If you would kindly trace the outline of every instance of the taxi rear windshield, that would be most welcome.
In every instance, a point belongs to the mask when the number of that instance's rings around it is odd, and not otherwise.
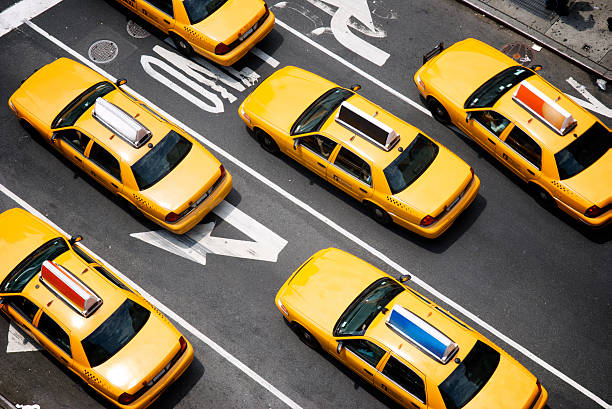
[[[54,120],[51,126],[53,128],[57,128],[71,126],[78,120],[79,117],[93,105],[98,97],[102,97],[115,90],[115,86],[109,82],[105,81],[96,84],[89,88],[76,98],[62,110]]]
[[[293,125],[291,129],[291,135],[299,134],[318,131],[332,113],[339,107],[342,102],[346,100],[354,94],[352,91],[340,88],[333,88],[325,93],[311,104],[298,118]]]
[[[376,281],[367,288],[356,298],[342,315],[335,326],[334,332],[334,336],[352,336],[363,335],[370,324],[386,305],[405,289],[400,284],[389,278],[383,278]]]
[[[30,280],[41,271],[42,265],[45,260],[53,260],[70,249],[63,238],[56,238],[47,242],[34,251],[27,257],[14,269],[9,274],[0,286],[0,292],[11,293],[20,293]]]
[[[603,126],[599,122],[595,122],[591,127],[578,138],[570,143],[567,147],[555,154],[555,158],[561,180],[571,178],[590,166],[604,155],[612,146],[612,133]]]
[[[409,186],[424,173],[434,160],[439,152],[439,148],[435,143],[425,136],[419,133],[415,139],[410,144],[388,167],[384,169],[384,173],[392,193],[395,194],[401,192]]]
[[[526,68],[519,66],[515,66],[506,69],[494,76],[476,90],[466,101],[464,108],[475,108],[492,107],[502,95],[525,79],[535,74]]]
[[[217,10],[228,1],[226,0],[184,0],[183,4],[188,15],[189,20],[192,24],[196,24],[200,22]]]
[[[92,368],[102,364],[114,355],[126,345],[144,326],[148,320],[151,312],[128,298],[116,311],[93,332],[82,341],[83,349]]]
[[[500,360],[500,354],[496,351],[481,341],[477,341],[475,345],[460,364],[450,375],[450,376],[438,386],[447,409],[458,409],[463,407],[480,391],[496,370]]]
[[[191,149],[192,143],[182,136],[171,130],[161,141],[144,156],[135,163],[131,168],[137,183],[140,190],[144,190],[152,186],[168,174],[184,159]]]

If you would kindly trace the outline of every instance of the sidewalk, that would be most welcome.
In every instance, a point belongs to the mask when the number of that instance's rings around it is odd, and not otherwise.
[[[569,0],[569,16],[560,16],[555,12],[545,8],[546,0],[458,0],[477,11],[527,37],[535,43],[548,49],[564,57],[600,78],[607,80],[612,87],[612,41],[612,32],[608,27],[608,18],[612,18],[612,0]]]

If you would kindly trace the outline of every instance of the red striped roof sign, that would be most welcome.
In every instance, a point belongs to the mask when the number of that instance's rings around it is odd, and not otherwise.
[[[102,299],[73,274],[63,267],[49,260],[45,260],[42,265],[41,271],[39,277],[41,282],[71,307],[85,317],[90,316],[102,303]]]
[[[524,80],[519,85],[513,95],[513,99],[520,105],[526,109],[540,120],[549,126],[559,134],[564,135],[572,129],[577,123],[571,114],[557,103],[547,96],[533,85]]]

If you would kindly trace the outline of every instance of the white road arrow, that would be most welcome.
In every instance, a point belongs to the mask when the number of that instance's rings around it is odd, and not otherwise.
[[[592,94],[587,91],[584,85],[579,84],[576,80],[571,77],[569,77],[566,81],[587,100],[587,101],[568,95],[572,99],[581,106],[594,112],[612,119],[612,109],[607,107],[593,96]]]
[[[12,323],[10,323],[8,332],[7,353],[36,351],[44,349],[37,343],[28,336],[24,334],[21,330]]]
[[[206,253],[249,259],[276,262],[279,254],[286,245],[287,241],[228,202],[224,201],[212,211],[225,221],[241,231],[254,241],[249,241],[215,237],[211,235],[215,225],[215,222],[198,225],[184,235],[175,235],[165,230],[144,232],[130,235],[155,246],[198,263],[206,265]]]

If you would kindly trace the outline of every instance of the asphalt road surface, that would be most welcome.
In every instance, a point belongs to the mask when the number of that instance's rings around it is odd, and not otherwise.
[[[0,211],[19,206],[35,209],[68,232],[85,236],[84,243],[176,315],[171,317],[195,346],[195,361],[188,371],[155,402],[154,408],[376,408],[395,406],[327,356],[309,350],[285,325],[273,302],[277,290],[298,265],[319,249],[338,246],[393,274],[408,271],[418,279],[412,285],[475,326],[535,374],[550,393],[549,409],[609,408],[612,401],[612,349],[609,339],[612,329],[612,250],[610,229],[592,233],[559,212],[550,212],[538,206],[518,180],[473,143],[408,103],[408,99],[422,105],[411,77],[421,64],[421,55],[440,41],[450,44],[468,37],[476,37],[499,49],[513,42],[531,43],[451,0],[391,0],[366,2],[375,24],[375,31],[354,16],[352,32],[372,48],[338,42],[330,29],[331,14],[342,1],[289,0],[268,2],[279,21],[275,29],[257,48],[264,54],[251,53],[230,70],[221,70],[235,81],[219,82],[235,99],[198,82],[206,92],[200,94],[163,68],[170,67],[197,83],[174,63],[176,54],[163,35],[140,22],[151,34],[145,38],[133,38],[125,28],[132,17],[108,0],[63,0],[23,25],[0,37],[0,101],[5,101],[33,70],[60,57],[88,56],[89,49],[97,40],[112,40],[119,51],[113,61],[97,65],[114,77],[127,77],[129,86],[201,137],[201,142],[217,155],[234,177],[234,188],[225,201],[242,213],[246,226],[211,213],[198,228],[214,222],[212,236],[250,242],[253,225],[262,227],[264,244],[271,237],[282,238],[276,261],[207,254],[203,264],[151,245],[130,234],[159,230],[156,226],[131,216],[121,204],[21,127],[6,104],[1,104],[0,169]],[[398,227],[386,228],[375,223],[355,201],[288,159],[269,155],[260,148],[237,115],[237,107],[259,81],[286,64],[302,67],[343,85],[362,84],[360,93],[444,144],[473,167],[483,183],[477,198],[442,237],[430,242]],[[44,352],[7,352],[9,322],[0,318],[0,393],[17,404],[38,404],[42,409],[111,407]],[[540,73],[567,94],[581,96],[566,80],[572,77],[605,106],[612,106],[611,94],[599,91],[588,74],[544,50],[533,53],[533,62],[545,66]],[[168,88],[162,78],[170,79],[176,84]],[[610,126],[612,118],[599,117]],[[3,9],[14,2],[1,1]]]

